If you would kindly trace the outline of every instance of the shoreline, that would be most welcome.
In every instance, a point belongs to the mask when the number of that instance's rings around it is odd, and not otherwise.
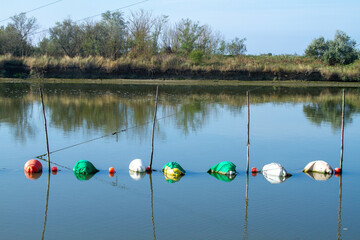
[[[228,80],[189,80],[191,79],[183,80],[173,80],[165,79],[167,80],[151,79],[76,79],[42,78],[29,78],[25,79],[19,78],[0,78],[0,83],[34,83],[75,84],[112,84],[127,85],[131,84],[148,85],[200,85],[208,86],[208,85],[231,86],[255,86],[298,87],[339,87],[356,88],[360,87],[360,82],[342,82],[320,81],[303,81],[297,80],[275,81],[250,81]]]

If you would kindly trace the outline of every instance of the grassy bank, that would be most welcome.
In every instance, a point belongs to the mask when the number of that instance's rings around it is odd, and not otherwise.
[[[115,78],[134,79],[209,79],[242,80],[250,81],[259,80],[293,80],[316,81],[360,81],[360,60],[350,65],[344,66],[328,66],[317,60],[300,56],[214,56],[210,58],[204,58],[200,62],[195,63],[189,59],[174,55],[160,55],[154,56],[148,59],[142,58],[137,59],[131,58],[120,58],[116,60],[107,59],[102,57],[91,57],[83,58],[79,57],[71,58],[67,57],[59,58],[44,56],[35,57],[17,58],[8,55],[0,56],[0,77],[27,78],[31,77],[56,78],[83,78],[96,79],[100,78],[107,79]]]

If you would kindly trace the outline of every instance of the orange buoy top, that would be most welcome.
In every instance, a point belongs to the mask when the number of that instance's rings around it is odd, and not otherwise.
[[[37,173],[42,172],[42,166],[41,162],[35,159],[30,159],[32,160],[27,161],[24,167],[24,171],[28,173]]]

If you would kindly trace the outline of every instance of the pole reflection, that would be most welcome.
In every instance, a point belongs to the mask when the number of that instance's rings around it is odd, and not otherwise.
[[[154,216],[153,203],[153,188],[152,179],[152,175],[150,172],[149,177],[150,186],[151,194],[151,214],[152,220],[153,232],[153,236],[154,240],[156,240],[155,224]]]
[[[46,198],[45,210],[44,215],[44,221],[42,233],[42,238],[40,239],[44,240],[45,230],[46,228],[47,218],[48,204],[49,200],[50,184],[50,171],[48,171],[47,189]]]

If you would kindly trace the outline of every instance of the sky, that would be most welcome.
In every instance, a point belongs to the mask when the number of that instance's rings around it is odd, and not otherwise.
[[[360,29],[356,26],[360,25],[360,0],[354,0],[231,0],[97,0],[47,0],[0,0],[2,2],[0,10],[0,25],[6,25],[10,20],[2,21],[16,14],[29,11],[48,4],[53,4],[27,13],[27,17],[35,17],[40,27],[39,30],[47,29],[54,26],[56,22],[60,22],[70,17],[73,21],[100,14],[104,12],[119,9],[127,16],[131,13],[141,9],[151,12],[153,16],[168,15],[171,24],[184,18],[188,18],[201,24],[207,24],[215,31],[219,32],[228,40],[239,38],[246,38],[247,54],[295,54],[302,55],[312,40],[321,36],[332,40],[337,29],[343,31],[359,44],[360,42]],[[94,17],[94,22],[101,17]],[[41,39],[40,34],[34,38]]]

